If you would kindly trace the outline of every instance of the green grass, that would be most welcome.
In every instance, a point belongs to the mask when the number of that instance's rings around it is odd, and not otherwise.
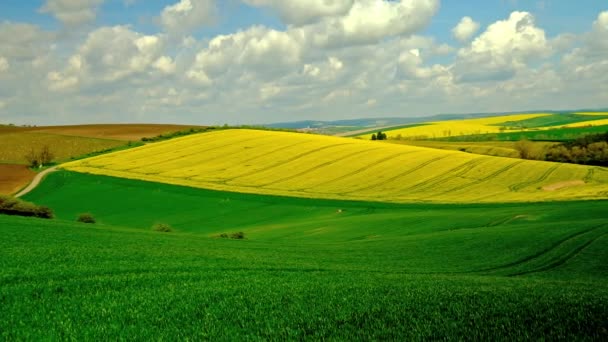
[[[484,134],[463,136],[443,138],[434,139],[434,140],[445,141],[452,141],[465,142],[469,141],[473,142],[478,141],[518,141],[524,139],[535,141],[552,141],[561,142],[574,140],[585,135],[592,134],[603,133],[608,132],[608,125],[603,125],[601,126],[580,127],[570,128],[561,128],[545,130],[532,130],[517,132],[508,132],[492,134]]]
[[[566,125],[580,122],[604,119],[608,118],[608,116],[596,115],[582,115],[566,113],[559,114],[554,114],[549,116],[545,116],[519,121],[509,121],[495,125],[497,126],[510,127],[514,129],[520,129],[521,127],[528,128],[535,128],[557,126]]]
[[[26,199],[54,207],[58,220],[38,220],[0,215],[0,305],[3,309],[0,339],[77,339],[156,339],[263,340],[291,339],[368,340],[456,339],[479,340],[608,339],[608,247],[607,201],[466,205],[403,205],[274,197],[209,191],[168,185],[57,171]],[[91,212],[99,222],[93,226],[74,222],[81,212]],[[150,230],[154,222],[170,223],[174,232],[161,233]],[[244,231],[245,240],[219,239],[216,234]]]

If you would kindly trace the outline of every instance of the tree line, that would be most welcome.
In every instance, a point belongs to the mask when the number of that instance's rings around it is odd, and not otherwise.
[[[529,140],[522,140],[514,144],[522,159],[532,159],[588,165],[608,166],[608,132],[604,133],[586,135],[571,141],[566,142],[553,145],[542,151],[535,150],[534,146]]]

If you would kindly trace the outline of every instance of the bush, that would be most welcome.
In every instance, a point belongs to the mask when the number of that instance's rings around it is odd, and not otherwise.
[[[21,216],[32,217],[45,218],[49,219],[54,217],[53,213],[51,209],[45,206],[38,206],[32,203],[28,202],[9,196],[0,196],[0,214],[14,215]]]
[[[245,239],[245,233],[243,232],[236,232],[234,233],[229,233],[231,234],[226,233],[222,233],[218,236],[221,238],[239,239]]]
[[[244,232],[235,232],[237,233],[232,233],[230,236],[230,238],[235,239],[244,239],[245,237],[245,236]]]
[[[155,231],[159,232],[163,232],[167,233],[168,232],[172,232],[173,230],[171,226],[167,224],[163,223],[157,223],[153,225],[152,230]]]
[[[92,214],[88,213],[83,213],[79,215],[77,219],[77,222],[92,224],[96,223],[96,221]]]

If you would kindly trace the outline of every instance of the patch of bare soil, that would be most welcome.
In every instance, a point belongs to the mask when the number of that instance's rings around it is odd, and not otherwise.
[[[583,185],[585,184],[585,182],[581,180],[573,180],[571,181],[566,181],[555,183],[541,187],[545,191],[553,191],[565,188]]]
[[[29,169],[25,165],[5,164],[0,164],[0,194],[8,195],[16,192],[27,185],[35,176],[37,174],[35,172]]]

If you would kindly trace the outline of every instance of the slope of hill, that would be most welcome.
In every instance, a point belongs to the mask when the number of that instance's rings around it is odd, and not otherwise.
[[[608,290],[605,286],[608,236],[605,214],[606,201],[450,205],[432,204],[395,204],[322,200],[220,192],[156,183],[62,171],[50,175],[27,199],[53,206],[59,219],[45,220],[0,216],[0,300],[4,319],[0,320],[0,336],[10,339],[171,339],[179,336],[188,339],[234,340],[261,339],[365,340],[468,339],[491,340],[498,336],[511,340],[544,339],[603,340],[607,337]],[[98,220],[98,224],[73,223],[78,212],[90,211]],[[170,234],[150,231],[153,222],[166,222],[175,228]],[[245,240],[219,239],[218,233],[244,231]]]
[[[217,132],[194,135],[64,164],[65,169],[81,172],[153,181],[218,190],[303,197],[396,202],[500,202],[608,198],[608,169],[603,168],[475,155],[466,153],[351,139],[295,133],[243,130],[226,130]]]
[[[597,113],[557,113],[518,114],[460,120],[438,121],[428,121],[422,126],[388,128],[383,131],[390,138],[399,138],[411,140],[445,139],[456,138],[466,136],[486,137],[490,138],[497,134],[511,134],[530,131],[537,132],[532,134],[540,135],[547,131],[572,128],[595,127],[608,125],[608,119],[600,112]],[[358,136],[367,139],[371,138],[372,131]]]

